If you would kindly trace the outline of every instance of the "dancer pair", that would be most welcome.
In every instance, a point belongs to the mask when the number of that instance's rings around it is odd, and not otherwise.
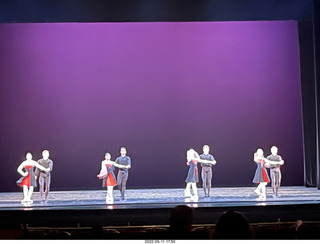
[[[113,193],[113,187],[117,185],[118,185],[121,193],[121,200],[125,200],[124,196],[126,187],[126,182],[128,178],[128,169],[131,168],[131,161],[130,157],[126,156],[126,148],[122,147],[120,151],[121,156],[117,158],[115,162],[111,160],[111,156],[110,152],[105,154],[105,158],[106,159],[101,162],[101,168],[100,173],[96,176],[100,179],[103,179],[102,186],[103,187],[107,187],[106,203],[112,203],[114,202]],[[118,182],[116,179],[114,172],[115,168],[113,167],[117,167],[119,168],[118,175]]]
[[[203,170],[202,172],[205,195],[209,197],[210,189],[207,190],[208,191],[208,195],[206,194],[206,190],[207,188],[211,188],[211,182],[212,172],[208,165],[215,165],[216,163],[212,155],[209,155],[209,147],[210,146],[206,145],[203,148],[205,153],[200,156],[199,155],[194,149],[191,149],[187,151],[187,165],[189,165],[189,168],[187,177],[185,181],[187,184],[186,183],[186,188],[184,192],[185,197],[191,197],[191,201],[192,200],[198,201],[198,196],[196,183],[200,182],[199,181],[197,164],[198,162],[203,163],[202,168],[203,166]],[[204,158],[208,158],[212,160],[201,159]],[[191,192],[191,188],[192,188],[193,194],[192,196]],[[210,169],[211,175],[209,172]]]
[[[53,162],[49,158],[49,151],[45,149],[42,153],[43,158],[37,161],[32,160],[32,155],[29,151],[26,155],[26,160],[21,163],[17,169],[17,172],[23,176],[16,182],[18,186],[23,188],[24,199],[20,202],[24,204],[30,204],[34,202],[31,199],[34,189],[37,185],[36,180],[39,175],[40,195],[42,201],[47,201],[48,194],[50,188],[51,176],[50,172],[52,171],[53,167]],[[45,191],[44,189],[45,186]]]
[[[275,145],[271,149],[271,154],[266,159],[263,154],[263,151],[260,147],[254,154],[254,162],[256,162],[257,166],[253,180],[253,183],[257,183],[259,184],[254,191],[258,196],[259,194],[259,199],[266,200],[266,186],[270,181],[266,168],[270,168],[271,185],[273,190],[273,196],[274,198],[279,196],[278,191],[280,187],[281,181],[281,176],[280,165],[285,164],[280,155],[278,155],[278,149]]]

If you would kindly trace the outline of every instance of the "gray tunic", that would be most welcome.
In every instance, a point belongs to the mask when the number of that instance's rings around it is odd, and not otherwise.
[[[115,161],[115,163],[126,166],[129,165],[131,168],[131,160],[129,156],[125,156],[123,157],[122,156],[118,157]],[[122,171],[128,172],[128,169],[118,169]]]
[[[42,166],[47,169],[48,168],[50,168],[50,172],[43,171],[37,168],[36,167],[35,173],[38,177],[40,174],[40,177],[44,177],[45,178],[49,176],[51,171],[53,170],[53,161],[50,159],[44,160],[43,158],[38,160],[38,164]]]

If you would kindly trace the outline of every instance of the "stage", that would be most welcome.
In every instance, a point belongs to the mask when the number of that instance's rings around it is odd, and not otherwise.
[[[273,199],[271,187],[267,187],[267,200],[260,200],[254,192],[255,187],[221,187],[212,189],[210,198],[205,198],[202,188],[198,188],[198,202],[184,197],[184,188],[174,189],[127,189],[126,194],[126,201],[120,201],[120,190],[114,190],[114,196],[115,200],[113,204],[105,204],[106,191],[102,190],[80,191],[54,191],[50,192],[48,203],[41,203],[38,191],[33,196],[34,203],[30,205],[22,205],[20,202],[23,196],[22,192],[0,193],[0,211],[1,227],[20,226],[25,223],[31,226],[90,226],[94,225],[113,226],[154,225],[165,225],[169,223],[170,212],[174,206],[183,204],[194,208],[195,224],[212,224],[216,222],[222,212],[229,210],[235,210],[243,212],[250,222],[287,221],[293,221],[297,219],[310,220],[318,220],[318,213],[320,209],[320,191],[315,188],[310,188],[293,186],[280,188],[280,197]]]

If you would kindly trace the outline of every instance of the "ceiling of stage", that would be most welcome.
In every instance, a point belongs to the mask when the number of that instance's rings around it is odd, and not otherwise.
[[[239,0],[147,0],[78,0],[34,1],[8,0],[10,1],[0,1],[0,22],[4,23],[45,22],[134,22],[173,21],[232,21],[255,20],[295,20],[304,21],[312,19],[312,0],[266,0],[262,1],[252,0],[239,1]]]

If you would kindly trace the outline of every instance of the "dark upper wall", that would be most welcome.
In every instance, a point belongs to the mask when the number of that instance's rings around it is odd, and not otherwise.
[[[312,20],[312,0],[66,0],[44,1],[7,0],[9,1],[0,1],[0,23],[33,22],[107,22],[172,21],[231,21],[254,20]]]

